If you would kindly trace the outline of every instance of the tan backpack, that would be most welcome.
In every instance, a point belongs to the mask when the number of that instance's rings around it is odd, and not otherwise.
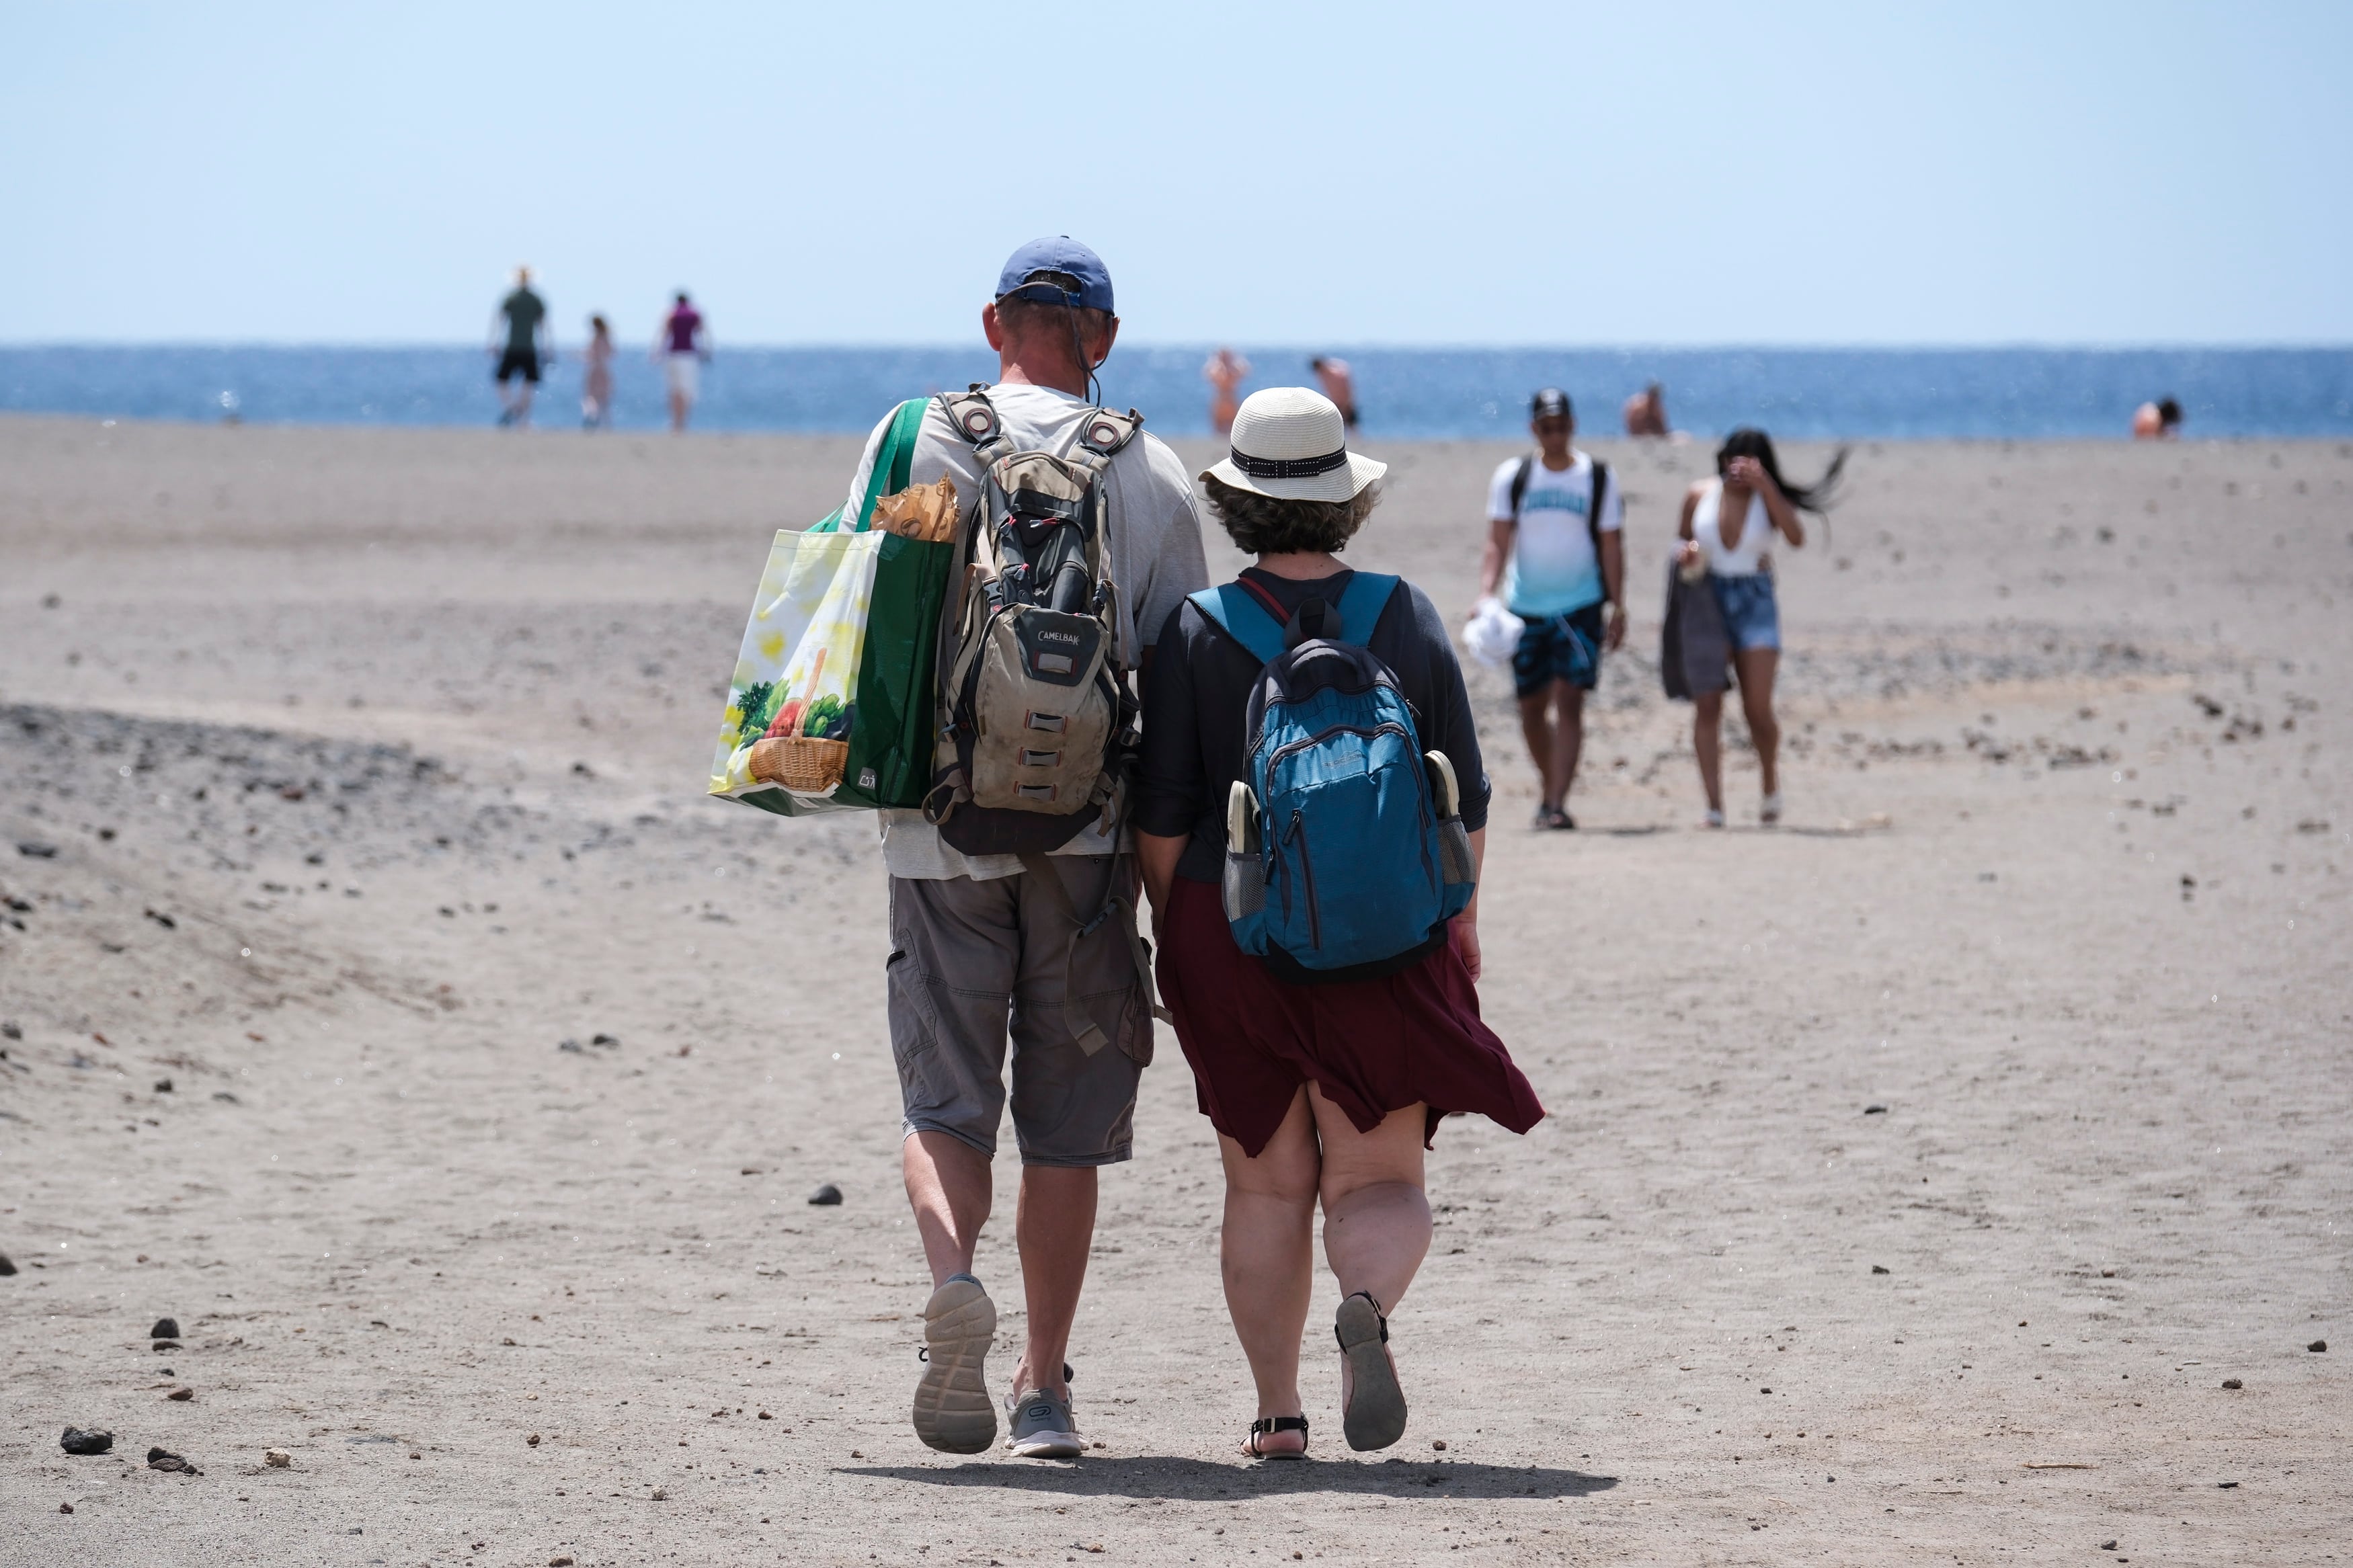
[[[1103,478],[1112,458],[1141,429],[1141,416],[1089,409],[1067,454],[1016,448],[982,386],[939,400],[951,424],[984,464],[983,492],[965,533],[962,579],[951,593],[941,644],[935,780],[923,808],[948,845],[966,854],[1039,854],[1059,847],[1096,823],[1113,825],[1116,794],[1137,747],[1136,713],[1106,544]]]

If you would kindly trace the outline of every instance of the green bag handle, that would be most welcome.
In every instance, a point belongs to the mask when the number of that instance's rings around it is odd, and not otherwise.
[[[920,398],[904,401],[896,411],[878,451],[856,523],[845,530],[840,508],[809,529],[808,532],[866,531],[881,499],[905,489],[910,481],[913,453],[930,399]]]

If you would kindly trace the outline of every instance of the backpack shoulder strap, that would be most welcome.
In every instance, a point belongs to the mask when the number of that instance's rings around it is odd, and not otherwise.
[[[1524,456],[1520,460],[1511,483],[1510,495],[1512,520],[1515,525],[1519,520],[1522,505],[1532,478],[1533,457]]]
[[[1343,591],[1338,605],[1342,635],[1336,639],[1358,647],[1366,647],[1388,603],[1398,587],[1400,580],[1397,575],[1356,572]]]
[[[973,447],[985,465],[992,463],[1012,448],[1002,425],[984,386],[976,383],[965,394],[940,394],[938,401],[952,428]]]
[[[1100,476],[1111,459],[1142,430],[1143,416],[1132,409],[1124,416],[1099,407],[1090,409],[1082,422],[1069,462],[1086,472],[1091,479]]]
[[[1200,613],[1264,664],[1274,662],[1285,650],[1285,628],[1247,588],[1238,582],[1206,588],[1188,596],[1188,600]]]
[[[1588,515],[1588,534],[1591,543],[1597,574],[1600,571],[1602,530],[1600,523],[1607,487],[1610,477],[1608,466],[1597,457],[1591,459],[1591,487]]]

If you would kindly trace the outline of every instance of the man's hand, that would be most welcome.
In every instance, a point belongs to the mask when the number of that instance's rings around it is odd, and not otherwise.
[[[1624,641],[1628,626],[1628,617],[1623,605],[1613,604],[1610,607],[1606,627],[1604,644],[1606,649],[1614,652],[1620,648]]]
[[[1450,923],[1450,934],[1452,944],[1474,984],[1480,980],[1482,973],[1482,952],[1475,918],[1465,915],[1455,917]]]

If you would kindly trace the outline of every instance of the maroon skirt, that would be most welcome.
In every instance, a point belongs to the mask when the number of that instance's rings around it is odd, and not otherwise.
[[[1196,1079],[1199,1110],[1254,1159],[1279,1129],[1301,1085],[1312,1081],[1364,1131],[1373,1131],[1388,1113],[1419,1103],[1428,1107],[1426,1144],[1446,1114],[1482,1113],[1514,1133],[1525,1133],[1546,1112],[1501,1040],[1481,1020],[1474,984],[1451,942],[1405,972],[1376,979],[1306,986],[1281,982],[1236,945],[1215,886],[1176,878],[1155,968],[1159,989]]]

